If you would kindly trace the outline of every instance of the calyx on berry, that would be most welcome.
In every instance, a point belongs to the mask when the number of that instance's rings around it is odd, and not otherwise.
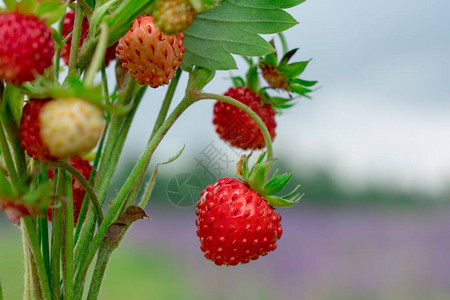
[[[309,81],[297,78],[302,74],[309,63],[310,60],[292,63],[288,64],[290,60],[298,50],[298,48],[291,50],[284,54],[280,61],[278,62],[277,52],[272,53],[259,60],[259,66],[262,71],[263,76],[271,88],[275,89],[279,89],[294,93],[305,97],[310,98],[308,94],[313,91],[310,87],[314,86],[318,81]],[[273,40],[271,42],[272,46],[275,48]]]
[[[244,182],[254,191],[260,195],[263,199],[267,201],[270,206],[276,206],[289,207],[299,202],[299,201],[303,195],[297,191],[301,186],[297,186],[291,193],[281,197],[274,195],[284,189],[292,177],[293,173],[285,173],[278,176],[278,170],[270,177],[270,172],[275,159],[271,159],[267,161],[263,161],[267,153],[263,152],[258,158],[253,167],[249,168],[249,159],[251,155],[245,157],[244,155],[238,165],[238,169],[237,174],[241,176]]]
[[[51,200],[52,186],[48,181],[40,184],[38,188],[32,191],[29,191],[29,186],[33,178],[29,176],[21,176],[21,177],[15,189],[11,184],[4,172],[5,171],[0,170],[0,210],[4,211],[12,222],[18,222],[21,217],[35,215],[44,216],[43,212],[48,206]]]

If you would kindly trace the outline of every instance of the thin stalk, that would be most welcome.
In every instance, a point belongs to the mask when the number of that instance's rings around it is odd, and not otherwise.
[[[99,39],[95,53],[91,63],[85,75],[85,81],[86,85],[91,86],[93,85],[95,75],[101,67],[104,60],[106,48],[107,48],[108,37],[109,33],[109,29],[106,23],[102,23],[100,26],[101,31]]]
[[[73,239],[73,201],[64,202],[65,222],[65,236],[64,251],[65,255],[64,266],[64,300],[73,300],[73,270],[74,266],[73,259],[73,248],[74,244]],[[72,190],[71,185],[66,183],[71,182],[71,178],[69,174],[67,174],[65,180],[66,194],[69,199],[73,199],[72,194]]]
[[[54,66],[55,82],[57,82],[59,78],[60,59],[61,54],[61,50],[59,47],[55,54],[54,62]],[[61,18],[57,26],[58,34],[59,32],[60,36],[63,30],[64,20],[66,18]]]
[[[103,61],[101,69],[102,83],[104,93],[104,97],[107,104],[110,104],[111,101],[110,100],[108,84],[107,79],[105,62]]]
[[[92,278],[87,299],[88,300],[94,300],[98,299],[98,296],[108,262],[116,246],[107,241],[103,241],[102,245],[100,247],[98,256]]]
[[[31,299],[31,289],[30,282],[31,284],[31,279],[30,274],[31,276],[30,263],[30,253],[27,240],[25,227],[22,223],[20,227],[21,228],[22,238],[23,247],[24,261],[24,285],[23,300],[26,300]]]
[[[287,53],[289,50],[287,41],[283,33],[278,33],[278,35],[280,39],[282,44],[283,54],[283,55]]]
[[[44,300],[51,300],[51,296],[48,279],[45,269],[45,266],[40,252],[38,239],[37,238],[32,219],[29,217],[25,217],[27,218],[22,218],[22,222],[24,223],[28,240],[28,245],[31,249],[31,253],[34,259],[34,263],[36,267]]]
[[[127,197],[128,194],[135,184],[136,179],[140,176],[141,173],[146,171],[146,167],[150,160],[153,153],[165,135],[178,118],[194,101],[189,97],[185,97],[179,104],[158,130],[154,137],[148,145],[126,181],[119,192],[93,239],[88,252],[78,270],[75,280],[76,285],[82,282],[85,276],[88,267],[95,255],[105,234],[109,227],[117,218],[118,213]],[[74,295],[79,295],[79,290],[78,292]]]
[[[60,279],[61,257],[61,245],[63,241],[64,228],[63,209],[53,209],[52,235],[52,239],[51,272],[51,285],[52,299],[60,299]],[[55,172],[57,172],[56,191],[56,195],[63,195],[65,188],[65,175],[63,171],[59,169],[55,169]]]
[[[84,11],[87,17],[90,18],[93,12],[91,8],[87,3],[85,0],[78,0],[83,8]]]
[[[50,268],[49,245],[48,228],[48,224],[47,220],[43,218],[39,218],[39,226],[41,234],[41,246],[46,273],[47,273],[47,277],[50,278],[51,275]]]
[[[273,152],[272,141],[268,130],[265,124],[259,116],[250,108],[241,102],[237,100],[230,97],[219,95],[207,93],[203,93],[195,96],[195,100],[204,100],[211,99],[221,101],[235,106],[239,108],[249,115],[256,123],[262,132],[267,150],[267,160],[273,159]]]
[[[33,290],[34,300],[39,300],[43,299],[42,289],[41,288],[40,284],[40,280],[35,262],[34,258],[33,260],[33,255],[29,255],[29,259],[31,278]]]
[[[94,161],[91,174],[90,175],[89,181],[90,185],[94,186],[94,183],[97,172],[97,170],[101,155],[106,135],[107,129],[109,126],[109,120],[106,125],[100,141]],[[80,210],[79,219],[78,219],[75,231],[74,243],[76,244],[78,240],[80,232],[81,232],[82,226],[85,219],[89,201],[88,200],[88,195],[86,192],[83,202],[83,204]]]
[[[152,132],[151,137],[153,137],[165,120],[167,116],[168,111],[170,107],[172,100],[180,79],[182,71],[178,68],[176,75],[171,81],[170,83],[166,94],[162,105],[156,121]]]
[[[18,189],[18,182],[19,180],[17,172],[11,155],[6,136],[4,130],[3,124],[0,124],[0,145],[1,149],[11,180],[12,186],[17,193]],[[1,120],[0,123],[2,123]]]
[[[78,59],[79,43],[81,35],[83,16],[83,12],[81,2],[77,1],[75,13],[74,26],[72,37],[72,41],[71,45],[69,63],[69,73],[75,69],[77,60]]]
[[[92,186],[86,179],[78,170],[68,163],[61,161],[54,161],[50,163],[47,165],[60,168],[68,172],[76,178],[80,183],[86,191],[86,192],[89,196],[93,204],[96,215],[100,223],[103,219],[103,215],[101,207],[96,195],[96,194]]]
[[[2,290],[1,278],[0,280],[0,300],[3,300],[3,288]]]

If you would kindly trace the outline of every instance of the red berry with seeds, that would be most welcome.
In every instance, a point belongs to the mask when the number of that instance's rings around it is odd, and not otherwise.
[[[62,34],[62,38],[65,39],[73,31],[75,18],[75,13],[70,9],[66,14],[64,20]],[[72,43],[72,37],[70,36],[67,41],[61,49],[61,56],[66,64],[69,65],[70,55],[70,51]],[[81,48],[89,33],[89,23],[87,18],[83,18],[81,32],[79,47]],[[105,65],[108,66],[110,62],[116,58],[115,50],[117,43],[107,48],[105,55]]]
[[[28,155],[34,159],[40,161],[61,159],[63,158],[80,156],[91,150],[97,143],[103,130],[104,122],[102,110],[95,105],[84,100],[76,98],[70,98],[68,99],[42,100],[32,99],[25,105],[22,116],[20,128],[20,136],[22,148],[27,151]]]
[[[77,223],[82,206],[85,194],[86,191],[78,180],[77,181],[73,175],[72,178],[72,187],[73,205],[74,223]],[[79,157],[70,158],[70,164],[74,167],[88,180],[92,171],[92,167],[90,163],[86,159]],[[52,219],[52,213],[53,209],[48,207],[47,212],[47,218],[51,223]],[[54,177],[54,170],[55,169],[51,168],[48,173],[48,177],[52,180]]]
[[[208,186],[202,193],[201,199],[197,205],[197,218],[196,223],[198,227],[197,235],[200,237],[201,249],[205,253],[205,257],[219,265],[235,265],[239,263],[247,263],[277,248],[276,242],[282,236],[281,216],[260,196],[239,180],[227,178],[221,178],[216,184]]]
[[[219,101],[214,106],[214,113],[213,122],[220,137],[234,146],[243,149],[260,149],[266,146],[263,135],[256,122],[246,113],[242,110],[230,104]],[[230,88],[225,95],[241,102],[251,108],[262,120],[268,129],[272,140],[275,136],[275,129],[276,125],[275,118],[275,112],[270,103],[263,103],[260,95],[246,87]]]
[[[175,75],[178,68],[181,64],[186,49],[183,42],[184,34],[180,33],[176,35],[166,35],[160,31],[154,23],[154,19],[150,16],[140,17],[135,21],[133,26],[127,34],[121,38],[116,50],[119,55],[122,62],[122,67],[129,72],[129,74],[141,84],[145,84],[155,88],[168,83]]]
[[[32,15],[27,15],[16,12],[7,12],[5,11],[0,13],[0,78],[9,83],[17,85],[21,85],[26,82],[34,80],[38,75],[42,75],[47,68],[51,66],[53,57],[55,52],[54,47],[55,43],[52,37],[52,30],[43,21]]]

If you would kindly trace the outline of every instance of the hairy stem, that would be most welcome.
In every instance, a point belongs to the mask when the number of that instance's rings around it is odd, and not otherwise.
[[[74,266],[73,261],[73,222],[74,224],[73,215],[73,201],[64,202],[65,224],[65,236],[64,251],[65,255],[64,264],[64,284],[65,300],[73,300],[73,270]],[[72,190],[70,182],[71,182],[71,178],[69,174],[67,174],[65,180],[65,194],[68,199],[73,199],[72,194]],[[65,175],[62,168],[59,170]]]
[[[95,75],[101,67],[104,60],[108,40],[109,30],[108,26],[103,22],[100,26],[101,32],[95,53],[91,63],[85,75],[85,84],[92,87]]]
[[[75,69],[77,60],[78,59],[79,43],[81,35],[83,16],[82,4],[78,0],[77,3],[75,13],[74,27],[72,36],[72,40],[70,52],[69,65],[69,73]]]
[[[33,258],[33,262],[36,267],[39,278],[40,286],[42,290],[43,300],[51,300],[51,297],[49,283],[41,253],[39,247],[39,242],[37,238],[36,233],[32,219],[30,217],[26,217],[21,219],[25,226],[28,243],[31,250],[31,254]]]
[[[80,172],[74,167],[68,163],[61,161],[55,161],[48,164],[50,166],[57,167],[67,171],[77,179],[86,191],[90,198],[92,203],[93,203],[95,212],[98,219],[101,223],[103,219],[103,215],[101,207],[96,195],[96,194],[92,186]]]
[[[31,279],[30,274],[31,276],[30,263],[30,253],[27,240],[25,227],[22,223],[20,227],[21,228],[22,238],[23,247],[24,261],[24,285],[23,300],[27,300],[31,299],[31,289],[30,282],[31,284]]]

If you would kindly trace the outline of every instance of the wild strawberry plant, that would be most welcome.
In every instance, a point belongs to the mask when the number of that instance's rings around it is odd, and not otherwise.
[[[264,150],[253,164],[244,156],[237,167],[237,178],[222,178],[204,189],[197,205],[197,233],[204,256],[218,265],[233,265],[249,262],[276,249],[276,242],[282,236],[281,218],[274,207],[294,205],[302,197],[296,189],[284,196],[278,196],[293,174],[272,172],[273,154],[272,143],[276,130],[275,114],[292,106],[297,98],[308,96],[316,82],[299,78],[309,61],[289,63],[297,49],[289,50],[282,32],[298,23],[285,9],[301,4],[305,0],[143,0],[79,0],[75,2],[58,0],[5,0],[0,12],[0,135],[1,157],[0,186],[0,208],[12,222],[18,224],[23,236],[25,264],[24,299],[96,299],[111,255],[133,222],[146,216],[144,209],[151,195],[157,173],[157,166],[148,184],[143,180],[153,154],[163,138],[184,111],[197,102],[208,99],[216,101],[211,129],[232,146],[248,150]],[[169,85],[145,150],[113,200],[106,196],[133,119],[145,94],[164,85]],[[234,54],[242,56],[248,64],[247,76],[232,78],[233,87],[224,95],[202,92],[203,88],[214,78],[216,71],[238,69]],[[181,76],[189,76],[183,99],[178,100],[173,98]],[[116,60],[115,88],[109,87],[106,67]],[[276,51],[273,40],[268,41],[260,34],[270,34],[281,41],[282,50]],[[228,125],[237,120],[242,124],[237,128]],[[178,103],[171,113],[168,109],[173,101]],[[137,195],[142,188],[144,196],[138,200]],[[93,269],[91,278],[87,278],[89,268]],[[182,155],[180,151],[170,162]]]

